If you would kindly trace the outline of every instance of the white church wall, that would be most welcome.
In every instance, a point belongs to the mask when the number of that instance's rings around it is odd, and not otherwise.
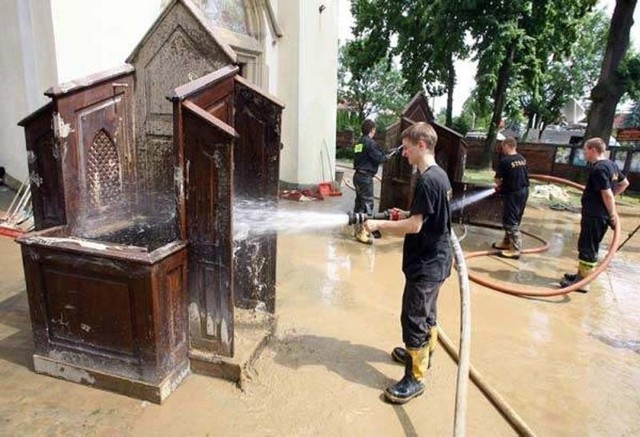
[[[301,2],[291,9],[287,8],[286,14],[280,12],[277,17],[285,35],[282,39],[280,49],[278,84],[278,94],[287,105],[283,119],[283,139],[284,147],[281,168],[281,180],[297,185],[311,185],[327,180],[332,180],[334,172],[336,111],[338,24],[338,5],[336,0],[315,0]]]
[[[57,81],[55,53],[50,6],[49,0],[15,0],[3,2],[3,9],[0,15],[0,27],[2,34],[0,41],[0,86],[5,96],[5,103],[0,106],[0,166],[4,166],[9,177],[20,182],[24,181],[28,173],[24,133],[22,128],[17,126],[17,122],[49,101],[43,94],[46,88]]]

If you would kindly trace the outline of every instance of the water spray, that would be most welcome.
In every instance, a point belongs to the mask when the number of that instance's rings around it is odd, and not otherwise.
[[[401,154],[403,150],[404,145],[400,145],[400,146],[392,150],[391,151],[391,152],[386,156],[391,157],[395,155],[400,153]]]

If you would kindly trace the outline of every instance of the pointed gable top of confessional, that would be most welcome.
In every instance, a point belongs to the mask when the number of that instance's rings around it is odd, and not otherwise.
[[[429,107],[427,99],[423,92],[417,92],[401,113],[403,118],[407,118],[415,122],[420,122],[422,121],[430,123],[434,121],[433,113]]]
[[[228,63],[235,64],[238,60],[235,52],[231,47],[215,34],[213,28],[201,10],[190,0],[172,0],[164,9],[160,15],[152,25],[127,59],[127,62],[134,64],[139,54],[141,48],[145,46],[154,33],[162,29],[167,21],[174,20],[169,27],[176,29],[186,25],[180,20],[189,20],[189,25],[195,26],[201,28],[207,36],[228,58]]]

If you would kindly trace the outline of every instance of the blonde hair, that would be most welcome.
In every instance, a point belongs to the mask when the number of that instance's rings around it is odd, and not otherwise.
[[[502,143],[503,146],[512,147],[514,148],[517,147],[517,141],[512,137],[507,137]]]
[[[585,142],[585,147],[592,149],[596,149],[599,154],[602,154],[606,149],[606,144],[602,138],[598,137],[595,137],[590,139]]]
[[[421,140],[424,140],[426,142],[428,150],[434,152],[438,137],[433,127],[429,123],[423,122],[418,122],[409,127],[403,131],[401,135],[401,139],[407,138],[413,143],[417,143]]]

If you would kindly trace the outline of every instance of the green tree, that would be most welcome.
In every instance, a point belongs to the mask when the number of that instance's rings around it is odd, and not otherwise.
[[[606,49],[598,82],[591,92],[592,103],[588,113],[588,123],[584,138],[600,137],[606,140],[610,137],[617,105],[622,97],[627,93],[632,97],[637,97],[640,80],[640,58],[637,54],[627,53],[630,30],[633,23],[633,14],[638,0],[617,0],[610,24]]]
[[[568,52],[557,54],[552,53],[548,56],[540,56],[542,61],[539,66],[535,72],[527,63],[518,67],[514,74],[514,82],[509,92],[518,102],[528,120],[527,128],[537,128],[542,133],[547,125],[559,121],[562,108],[569,102],[571,98],[578,99],[587,94],[597,81],[597,71],[602,62],[608,28],[608,19],[604,11],[598,10],[587,14],[578,23],[576,38],[570,45]],[[549,47],[541,46],[537,52],[541,54]]]
[[[569,51],[571,44],[576,39],[579,20],[595,6],[596,0],[548,0],[544,1],[514,0],[507,2],[495,0],[457,0],[465,10],[464,16],[471,34],[475,40],[474,48],[478,59],[478,71],[476,76],[478,95],[481,101],[492,100],[493,112],[482,160],[484,166],[489,166],[493,155],[498,128],[506,110],[514,115],[519,106],[508,92],[514,74],[522,74],[522,83],[535,84],[544,81],[544,68],[549,58],[560,58]],[[539,85],[532,88],[539,89]]]
[[[356,113],[356,117],[350,121],[358,126],[364,119],[375,116],[388,115],[399,116],[407,102],[409,97],[404,91],[405,84],[400,71],[392,65],[380,60],[367,69],[363,69],[359,67],[357,55],[361,49],[363,43],[360,39],[349,42],[340,49],[338,71],[338,102],[344,111]]]
[[[456,80],[454,62],[455,58],[466,58],[468,51],[465,42],[465,30],[458,16],[459,12],[449,0],[352,0],[351,9],[355,21],[354,34],[366,41],[359,53],[359,68],[365,69],[376,63],[379,59],[386,58],[388,63],[397,58],[402,66],[402,74],[406,81],[405,90],[410,96],[419,91],[425,91],[429,95],[441,95],[447,93],[446,125],[451,125],[452,117],[453,92]]]
[[[469,131],[476,130],[486,131],[491,119],[491,114],[486,108],[479,104],[475,92],[474,92],[467,99],[463,105],[460,115],[453,118],[453,129],[464,135]]]
[[[635,101],[632,108],[630,113],[625,117],[622,127],[625,128],[636,128],[640,127],[640,101]]]

